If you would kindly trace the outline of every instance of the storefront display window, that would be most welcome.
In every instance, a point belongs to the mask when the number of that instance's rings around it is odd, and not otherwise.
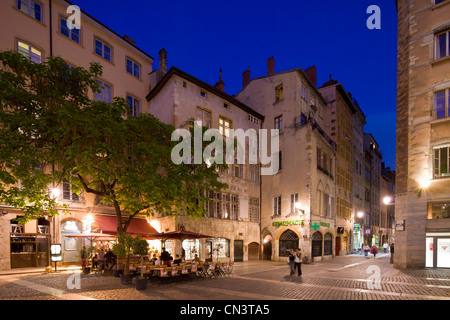
[[[445,219],[450,218],[450,201],[444,201],[442,202],[432,202],[428,203],[428,219]]]

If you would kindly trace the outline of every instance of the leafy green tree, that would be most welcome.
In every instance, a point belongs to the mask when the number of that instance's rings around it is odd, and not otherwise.
[[[170,141],[174,127],[163,123],[148,113],[134,118],[128,114],[128,105],[125,99],[114,97],[112,104],[94,100],[89,97],[101,89],[97,79],[103,74],[100,64],[91,63],[88,70],[81,67],[71,68],[60,57],[51,57],[41,64],[34,63],[16,52],[6,51],[0,54],[0,202],[21,209],[24,213],[22,220],[31,220],[46,215],[58,215],[57,204],[49,191],[53,184],[60,185],[64,179],[71,180],[72,190],[78,193],[81,191],[95,195],[104,203],[113,206],[117,219],[117,234],[125,233],[131,220],[138,214],[151,215],[157,213],[172,215],[182,214],[197,218],[203,214],[203,204],[207,199],[203,193],[204,189],[218,191],[227,186],[219,181],[217,166],[186,164],[175,165],[171,160],[171,151],[177,142]]]

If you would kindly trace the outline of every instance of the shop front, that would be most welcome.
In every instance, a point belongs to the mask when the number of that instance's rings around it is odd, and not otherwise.
[[[425,266],[429,268],[450,268],[450,233],[426,233],[426,253]]]
[[[49,265],[50,226],[50,222],[43,218],[31,221],[21,225],[17,219],[11,220],[10,245],[10,268],[22,268],[45,267]]]

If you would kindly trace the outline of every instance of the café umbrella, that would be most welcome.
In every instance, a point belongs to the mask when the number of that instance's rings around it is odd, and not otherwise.
[[[183,240],[192,239],[210,238],[214,238],[213,236],[202,234],[184,230],[177,230],[179,231],[165,232],[155,233],[147,235],[148,236],[143,238],[146,240],[152,240],[159,239],[161,242],[161,246],[163,247],[166,240],[179,240],[183,243]]]

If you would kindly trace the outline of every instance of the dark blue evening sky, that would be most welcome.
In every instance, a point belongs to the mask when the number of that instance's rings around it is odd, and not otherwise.
[[[212,85],[218,81],[219,69],[222,67],[226,93],[236,95],[242,87],[242,72],[250,66],[252,78],[267,74],[267,58],[275,56],[275,73],[299,67],[304,70],[314,64],[318,69],[318,86],[329,80],[330,75],[341,83],[357,100],[367,118],[366,132],[372,133],[379,145],[386,165],[395,168],[395,146],[397,23],[395,0],[324,0],[320,1],[290,0],[229,0],[225,1],[211,0],[205,1],[183,0],[140,0],[71,0],[80,8],[119,34],[126,34],[136,41],[137,46],[155,58],[154,69],[158,68],[158,51],[164,47],[168,53],[168,68],[175,66]],[[381,29],[368,30],[366,22],[371,15],[365,12],[370,5],[377,5],[381,10]]]

